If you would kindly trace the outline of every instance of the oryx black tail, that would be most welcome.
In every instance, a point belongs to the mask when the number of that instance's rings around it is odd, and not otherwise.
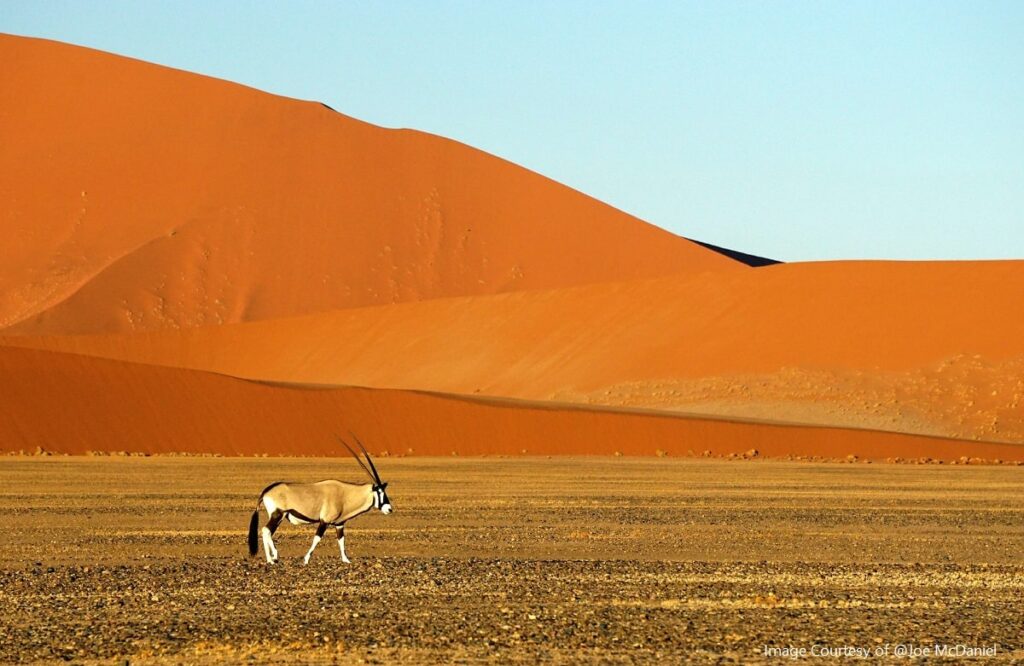
[[[248,535],[248,544],[250,556],[255,556],[258,549],[258,537],[259,515],[259,509],[257,508],[252,514],[250,521]]]
[[[275,482],[264,489],[260,494],[256,504],[256,508],[251,517],[248,535],[248,543],[250,556],[255,556],[258,549],[258,532],[259,514],[260,506],[266,493],[275,487],[282,484],[284,482]]]

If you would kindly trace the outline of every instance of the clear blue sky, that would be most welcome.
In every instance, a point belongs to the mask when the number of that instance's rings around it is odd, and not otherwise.
[[[365,3],[177,2],[28,2],[0,0],[0,30],[81,44],[232,80],[280,94],[322,101],[343,112],[380,125],[418,128],[459,140],[512,160],[682,235],[785,260],[848,258],[1024,258],[1024,2],[943,1],[759,2],[369,2]]]

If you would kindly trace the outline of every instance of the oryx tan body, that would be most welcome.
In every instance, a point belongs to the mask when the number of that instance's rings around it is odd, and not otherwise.
[[[331,526],[339,525],[352,518],[373,508],[374,502],[371,484],[353,484],[335,480],[327,480],[314,483],[279,483],[269,487],[261,497],[269,516],[279,508],[292,524],[313,523],[325,523]]]

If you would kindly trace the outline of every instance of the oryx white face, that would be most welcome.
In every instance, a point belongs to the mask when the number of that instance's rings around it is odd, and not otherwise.
[[[387,482],[374,486],[372,491],[374,494],[374,506],[380,509],[381,512],[386,515],[392,512],[392,506],[386,492]]]

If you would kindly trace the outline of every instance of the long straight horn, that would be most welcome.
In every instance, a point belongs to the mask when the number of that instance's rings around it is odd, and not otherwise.
[[[339,436],[335,435],[336,439],[345,446],[345,447],[364,471],[371,479],[372,481],[375,480],[374,476],[363,462],[359,456],[349,444]]]
[[[381,484],[382,482],[378,473],[370,456],[365,447],[358,438],[355,434],[350,432],[350,433],[357,443],[361,449],[363,453],[373,472],[374,477],[377,484]]]

